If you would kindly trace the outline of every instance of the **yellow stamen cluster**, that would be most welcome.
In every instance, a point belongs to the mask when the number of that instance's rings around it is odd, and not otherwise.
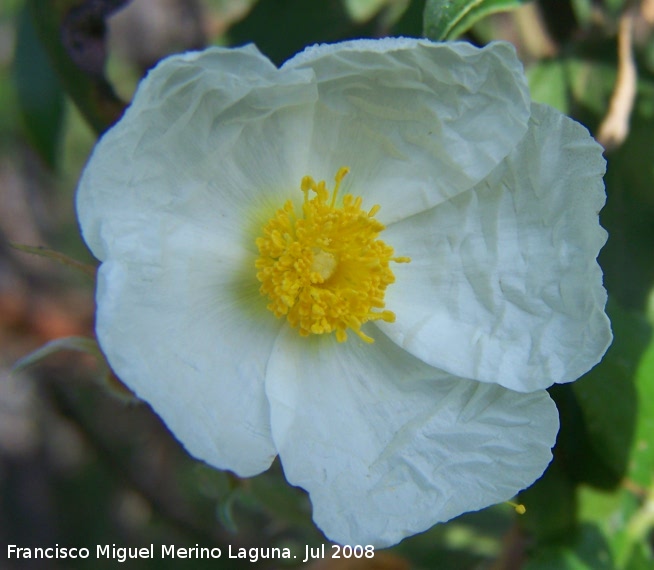
[[[361,331],[361,326],[371,320],[395,321],[395,314],[389,310],[373,311],[384,307],[385,290],[395,279],[389,266],[389,262],[409,262],[407,257],[393,257],[393,249],[376,237],[386,227],[373,218],[381,206],[375,205],[367,213],[361,209],[362,199],[348,194],[343,197],[341,206],[336,207],[336,198],[341,181],[350,169],[342,166],[335,178],[335,187],[330,196],[324,181],[316,183],[310,176],[305,176],[300,184],[304,199],[301,218],[297,216],[292,203],[288,201],[263,228],[263,236],[255,240],[261,257],[256,260],[257,278],[261,283],[260,292],[271,300],[267,307],[278,317],[283,317],[304,336],[335,332],[338,342],[347,340],[346,329],[351,329],[366,342],[374,341]]]

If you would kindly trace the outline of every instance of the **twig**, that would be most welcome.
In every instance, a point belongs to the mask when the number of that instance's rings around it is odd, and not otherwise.
[[[545,24],[542,14],[539,9],[535,4],[524,4],[514,12],[519,35],[524,49],[532,60],[536,60],[555,57],[558,52],[558,47],[548,31]]]
[[[641,12],[644,18],[649,25],[654,25],[654,0],[642,0],[641,8]]]
[[[618,71],[615,85],[608,111],[598,130],[597,137],[598,142],[608,151],[614,150],[623,143],[629,132],[629,123],[636,95],[637,73],[633,55],[633,25],[637,10],[629,9],[621,16],[618,33]]]
[[[10,247],[23,252],[51,259],[63,265],[74,268],[89,277],[95,280],[97,268],[92,265],[80,262],[58,251],[42,246],[33,246],[11,242],[9,242]]]

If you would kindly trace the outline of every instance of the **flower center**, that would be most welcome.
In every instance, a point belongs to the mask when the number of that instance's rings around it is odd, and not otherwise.
[[[385,227],[374,218],[381,206],[375,205],[367,212],[361,209],[362,199],[348,194],[344,196],[340,207],[335,204],[341,181],[350,170],[343,166],[335,176],[335,186],[330,195],[323,180],[317,183],[309,175],[302,178],[301,187],[304,197],[301,216],[297,215],[290,200],[263,226],[263,235],[255,241],[260,255],[256,262],[257,278],[261,282],[260,293],[270,299],[268,307],[278,318],[284,317],[302,336],[335,332],[338,342],[346,341],[348,327],[367,343],[374,340],[360,330],[362,325],[371,320],[395,321],[394,312],[383,310],[385,290],[395,279],[389,265],[391,261],[400,263],[411,261],[405,257],[393,257],[393,248],[376,238]]]

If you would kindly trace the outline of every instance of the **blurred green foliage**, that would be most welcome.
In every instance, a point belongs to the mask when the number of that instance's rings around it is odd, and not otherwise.
[[[18,17],[15,59],[15,84],[25,126],[33,144],[49,166],[54,167],[63,124],[64,100],[64,93],[48,59],[47,53],[38,39],[31,17],[25,6]]]
[[[478,21],[491,14],[517,8],[530,0],[427,0],[424,15],[424,35],[432,40],[439,41],[456,39],[468,30]]]
[[[629,132],[625,142],[607,154],[607,204],[600,217],[610,237],[601,255],[615,340],[603,361],[579,381],[550,390],[561,412],[562,425],[553,463],[543,477],[519,497],[528,512],[519,518],[507,504],[467,515],[405,541],[394,550],[414,568],[477,568],[541,570],[638,570],[653,567],[654,491],[654,153],[654,24],[641,17],[633,39],[638,78]],[[146,408],[127,408],[113,400],[82,378],[79,386],[60,386],[61,371],[51,374],[43,385],[51,409],[82,434],[87,452],[81,467],[66,477],[51,475],[59,527],[52,539],[69,544],[172,542],[193,546],[196,542],[257,544],[282,545],[318,545],[322,538],[310,521],[310,507],[304,492],[286,485],[280,467],[247,481],[196,464],[181,451]],[[495,39],[511,39],[525,62],[533,98],[562,110],[596,132],[608,109],[617,76],[616,34],[622,14],[635,5],[624,0],[556,0],[528,3],[521,0],[205,0],[201,12],[209,42],[235,45],[253,41],[278,64],[311,43],[351,38],[406,34],[444,40],[460,37],[480,44]],[[95,2],[101,9],[78,31],[81,45],[93,40],[94,55],[82,65],[64,38],[70,10],[84,5],[84,0],[45,2],[37,0],[7,0],[0,8],[0,38],[10,38],[14,49],[0,63],[0,153],[11,139],[29,142],[42,159],[44,172],[58,178],[72,219],[70,200],[75,180],[93,139],[68,101],[72,99],[95,132],[101,132],[120,116],[122,105],[103,73],[105,48],[104,19],[120,2]],[[5,508],[14,522],[13,540],[25,539],[33,522],[20,493],[19,467],[11,463],[0,483]],[[111,519],[112,497],[131,496],[133,509],[147,512],[147,524],[122,526]],[[117,33],[107,52],[110,68],[145,72],[119,52],[120,45],[130,39]],[[153,442],[163,450],[158,467],[170,471],[153,485],[141,459]],[[165,563],[141,561],[140,568],[163,568]],[[197,561],[193,567],[226,567]],[[34,469],[48,464],[44,458],[34,460]],[[172,2],[161,2],[159,9],[171,10]],[[73,220],[65,231],[75,232]]]

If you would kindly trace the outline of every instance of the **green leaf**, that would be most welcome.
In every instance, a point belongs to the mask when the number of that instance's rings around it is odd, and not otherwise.
[[[24,7],[19,13],[14,67],[14,76],[21,114],[29,139],[48,166],[55,167],[58,147],[61,137],[64,109],[64,95],[56,75],[48,59],[45,51],[35,31],[28,9]]]
[[[420,37],[423,33],[423,20],[426,0],[411,0],[406,10],[392,28],[390,35],[397,36]]]
[[[209,466],[203,463],[194,463],[192,468],[193,478],[193,485],[203,496],[221,501],[229,495],[235,487],[231,479],[233,476],[224,471]]]
[[[538,548],[528,563],[523,566],[524,570],[613,570],[614,566],[606,539],[597,527],[589,524],[581,525],[578,532],[574,534],[572,544],[566,545],[561,543]]]
[[[527,69],[527,74],[532,100],[550,105],[565,114],[570,114],[570,92],[569,81],[564,63],[560,60],[544,60],[533,65]]]
[[[647,490],[642,489],[643,497],[640,492],[636,494],[633,482],[628,482],[629,489],[623,489],[621,496],[621,510],[609,519],[613,524],[608,525],[611,538],[611,546],[613,550],[617,568],[623,569],[652,568],[652,562],[654,558],[653,546],[648,542],[654,527],[654,485]]]
[[[578,491],[579,517],[582,522],[588,522],[599,524],[601,528],[606,534],[609,530],[607,522],[617,513],[621,510],[621,501],[622,503],[621,491],[606,492],[589,486],[584,485],[579,487]]]
[[[104,361],[104,357],[96,341],[92,338],[72,336],[53,340],[49,342],[17,361],[12,368],[12,373],[16,373],[41,361],[51,355],[65,350],[69,350],[81,352],[91,355]]]
[[[593,449],[615,473],[619,479],[626,474],[628,461],[636,426],[637,406],[637,395],[634,383],[640,360],[651,336],[651,330],[645,320],[636,315],[624,311],[615,303],[609,303],[607,310],[611,319],[614,336],[614,341],[604,357],[601,363],[579,380],[571,385],[582,413],[589,442]]]
[[[236,45],[252,42],[275,63],[280,64],[310,44],[374,36],[378,26],[377,16],[364,22],[355,22],[347,12],[342,0],[325,0],[318,2],[303,0],[259,0],[246,18],[231,28],[228,33],[231,44]]]
[[[575,104],[575,112],[583,109],[585,116],[578,114],[578,119],[585,119],[590,115],[600,118],[604,117],[615,85],[616,77],[616,67],[613,61],[596,61],[592,59],[587,59],[582,56],[564,60],[571,96]]]
[[[572,0],[571,4],[575,17],[577,21],[584,30],[592,25],[593,12],[593,0]]]
[[[602,453],[596,452],[590,438],[580,405],[573,389],[573,384],[565,384],[552,386],[548,391],[556,403],[560,413],[561,426],[554,453],[556,459],[561,465],[572,484],[586,483],[601,489],[613,489],[620,483],[620,475],[605,461]]]
[[[531,0],[427,0],[424,15],[424,36],[436,41],[454,39],[464,33],[479,20],[493,13],[515,9]]]
[[[654,191],[654,146],[651,141],[654,130],[654,117],[640,112],[637,100],[636,111],[631,119],[629,135],[623,145],[609,156],[606,179],[608,197],[607,204],[601,214],[601,223],[608,231],[610,238],[600,254],[600,261],[605,273],[605,284],[622,306],[641,312],[646,305],[648,296],[654,285],[654,264],[651,259],[654,248]]]
[[[275,520],[282,520],[299,527],[311,527],[311,508],[306,494],[299,489],[289,485],[281,474],[274,470],[250,480],[252,494],[268,512],[275,516]]]
[[[613,14],[617,16],[625,7],[627,0],[605,0],[604,3],[607,7]]]
[[[654,524],[654,342],[650,336],[648,346],[643,350],[643,321],[628,313],[618,314],[613,307],[612,312],[616,339],[622,337],[621,344],[625,345],[632,341],[636,346],[631,349],[639,351],[636,362],[623,351],[623,367],[634,370],[631,382],[636,395],[637,409],[631,412],[635,422],[633,438],[625,445],[628,451],[628,470],[622,480],[623,484],[619,491],[610,495],[597,493],[586,488],[580,493],[583,519],[594,519],[602,528],[609,541],[617,568],[628,570],[638,570],[652,567],[652,549],[646,544]],[[610,417],[605,418],[608,427],[621,411],[627,414],[621,403],[622,395],[610,389],[608,395],[617,409],[613,412],[606,412]],[[614,429],[620,430],[619,423]],[[605,456],[612,454],[609,450]]]
[[[592,127],[596,126],[606,110],[615,82],[616,72],[614,63],[587,59],[582,53],[561,58],[540,61],[530,66],[527,70],[532,99],[537,102],[548,104]]]
[[[652,340],[643,355],[638,368],[635,383],[638,396],[638,418],[630,462],[629,479],[644,488],[651,488],[654,484],[654,340]]]
[[[507,545],[512,536],[522,536],[511,530],[516,516],[508,505],[504,504],[464,514],[445,524],[437,524],[426,532],[406,539],[394,548],[395,552],[410,561],[411,568],[454,570],[493,567],[492,561],[500,558],[503,548],[511,549]]]
[[[654,557],[652,554],[652,550],[644,543],[638,543],[634,548],[625,566],[624,565],[625,570],[651,570],[654,566]]]
[[[519,494],[519,502],[526,507],[526,512],[518,518],[518,523],[533,536],[538,544],[545,544],[556,543],[566,539],[573,535],[577,529],[575,485],[566,472],[560,460],[555,456],[553,461],[540,479],[529,488]]]

